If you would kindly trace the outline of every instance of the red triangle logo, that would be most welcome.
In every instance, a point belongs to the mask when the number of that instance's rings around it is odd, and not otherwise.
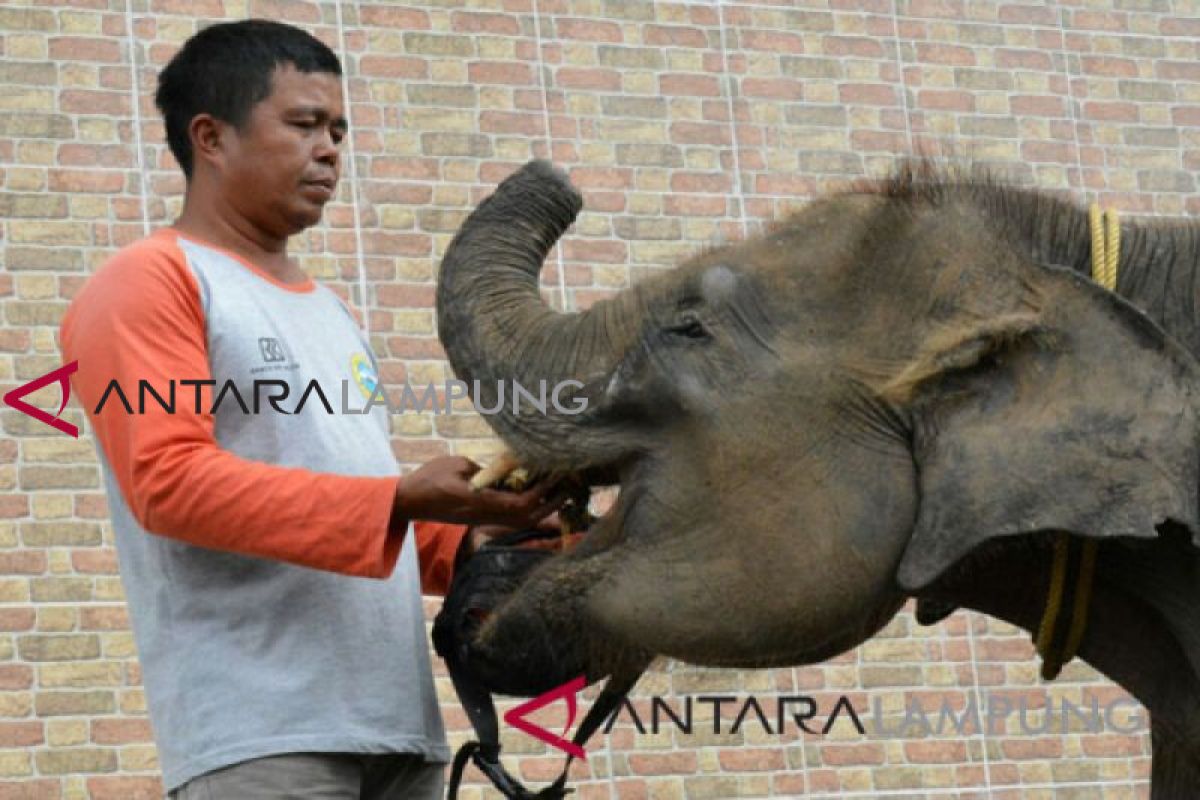
[[[577,712],[577,693],[586,687],[586,678],[582,676],[526,702],[506,712],[503,718],[506,723],[551,746],[579,759],[587,760],[586,752],[581,746],[565,738],[565,735],[574,723]],[[568,719],[562,735],[555,734],[529,721],[525,717],[560,699],[564,699],[567,703]]]
[[[10,391],[3,396],[3,402],[14,409],[77,439],[80,432],[76,426],[59,418],[66,406],[70,396],[69,376],[78,370],[78,362],[74,361]],[[57,412],[52,416],[46,412],[27,403],[21,398],[56,381],[61,386],[62,402]]]

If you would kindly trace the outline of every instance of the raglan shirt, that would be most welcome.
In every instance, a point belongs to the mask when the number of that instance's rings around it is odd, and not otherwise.
[[[385,406],[367,403],[379,377],[372,351],[340,297],[312,281],[286,285],[235,255],[167,228],[120,251],[86,283],[64,317],[60,339],[66,361],[80,364],[71,383],[94,429],[164,785],[170,791],[202,773],[245,760],[284,752],[414,752],[438,762],[449,758],[431,674],[420,592],[445,593],[464,528],[417,521],[404,536],[388,530],[398,479]]]

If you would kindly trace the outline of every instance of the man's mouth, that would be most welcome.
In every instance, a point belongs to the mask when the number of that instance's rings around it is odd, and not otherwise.
[[[320,196],[325,200],[332,198],[336,187],[336,181],[332,179],[321,179],[319,180],[311,180],[302,182],[302,187],[306,193]]]

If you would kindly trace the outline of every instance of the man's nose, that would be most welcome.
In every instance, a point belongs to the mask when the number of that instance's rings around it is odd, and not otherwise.
[[[335,139],[335,135],[333,131],[326,129],[323,136],[321,136],[315,147],[314,158],[320,162],[332,166],[336,166],[340,153],[339,143]]]

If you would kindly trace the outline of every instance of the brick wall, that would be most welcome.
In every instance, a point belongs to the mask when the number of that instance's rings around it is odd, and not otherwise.
[[[586,210],[545,271],[546,296],[557,306],[580,308],[712,242],[735,238],[848,177],[885,172],[899,152],[951,152],[999,167],[1024,181],[1073,191],[1131,213],[1176,214],[1200,212],[1200,5],[1194,0],[1088,0],[1028,4],[963,0],[814,0],[680,3],[643,0],[495,0],[412,3],[281,0],[82,0],[0,6],[0,389],[11,388],[60,364],[54,332],[69,299],[109,252],[174,218],[182,189],[150,100],[156,71],[202,20],[258,15],[304,24],[344,55],[349,84],[353,167],[323,225],[295,242],[309,271],[364,308],[388,383],[449,378],[433,329],[433,275],[440,255],[468,209],[529,157],[551,155],[585,192]],[[156,796],[161,787],[92,442],[68,439],[11,410],[2,411],[0,448],[0,798],[127,798]],[[638,734],[627,716],[578,771],[581,798],[719,798],[745,796],[948,797],[1133,797],[1146,795],[1148,736],[1088,730],[1077,720],[1067,732],[1022,735],[1016,718],[992,731],[861,735],[843,723],[826,734],[768,734],[753,718],[736,734],[726,706],[724,732]],[[995,620],[960,612],[933,628],[920,628],[907,611],[860,649],[816,667],[740,673],[667,664],[643,680],[636,701],[646,711],[650,695],[752,697],[810,694],[824,712],[841,696],[898,724],[913,701],[935,712],[943,698],[959,710],[971,699],[1121,698],[1123,693],[1077,662],[1048,688],[1039,682],[1027,635]],[[448,451],[482,458],[495,447],[478,417],[394,417],[396,456],[408,465]],[[550,778],[560,760],[522,735],[507,737],[514,768],[529,780]],[[438,679],[455,744],[468,735],[444,674]],[[463,797],[490,797],[474,782]]]

